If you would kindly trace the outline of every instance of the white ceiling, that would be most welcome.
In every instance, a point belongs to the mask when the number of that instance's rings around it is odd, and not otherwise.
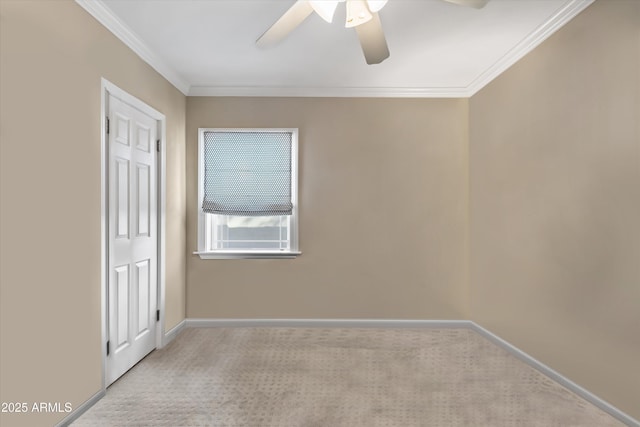
[[[258,49],[254,41],[265,31],[293,4],[294,0],[75,0],[184,93],[190,95],[264,96],[383,96],[406,97],[467,97],[472,95],[589,5],[594,0],[493,0],[483,9],[468,8],[437,0],[390,0],[380,14],[391,56],[379,65],[366,65],[354,30],[344,28],[344,7],[339,8],[331,25],[314,13],[280,44],[270,49]]]

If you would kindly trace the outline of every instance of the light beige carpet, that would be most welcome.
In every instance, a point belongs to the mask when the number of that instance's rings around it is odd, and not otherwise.
[[[73,426],[180,426],[321,427],[502,426],[573,426],[588,427],[623,426],[617,420],[522,362],[473,331],[466,329],[360,329],[310,328],[195,328],[186,330],[166,348],[151,354],[107,390],[107,395],[76,421]]]

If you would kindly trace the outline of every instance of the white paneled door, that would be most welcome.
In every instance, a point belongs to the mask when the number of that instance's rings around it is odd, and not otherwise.
[[[157,157],[156,153],[157,121],[146,114],[109,94],[108,103],[108,197],[109,212],[108,229],[108,316],[107,385],[111,384],[156,347],[157,274],[158,256],[157,217]]]

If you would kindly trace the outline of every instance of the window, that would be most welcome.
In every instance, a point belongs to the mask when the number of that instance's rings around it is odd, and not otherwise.
[[[290,258],[298,255],[297,222],[297,129],[199,129],[198,231],[198,255],[202,258],[214,259],[237,258]]]

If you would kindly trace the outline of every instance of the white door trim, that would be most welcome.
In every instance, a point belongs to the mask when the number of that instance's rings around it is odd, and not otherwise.
[[[108,340],[108,301],[107,297],[108,279],[108,225],[109,221],[108,200],[108,143],[106,131],[106,117],[108,113],[107,102],[110,94],[118,98],[141,111],[156,120],[158,124],[157,134],[160,141],[160,149],[158,153],[157,181],[158,196],[157,200],[158,230],[158,277],[157,308],[160,312],[160,318],[156,326],[156,349],[164,346],[165,302],[165,259],[166,247],[165,234],[166,190],[166,116],[103,78],[101,84],[101,329],[102,391],[106,390],[107,384],[107,363],[106,344]]]

